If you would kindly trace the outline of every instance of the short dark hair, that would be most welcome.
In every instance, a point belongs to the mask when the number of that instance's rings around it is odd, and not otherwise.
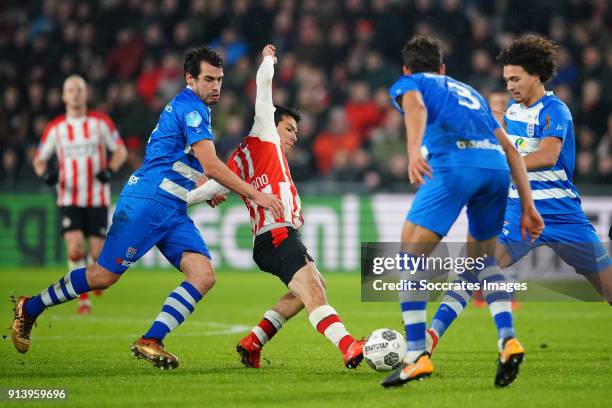
[[[404,65],[413,73],[426,72],[437,72],[442,64],[442,59],[443,55],[442,48],[442,43],[437,38],[428,36],[428,37],[418,35],[411,38],[405,45],[402,51]]]
[[[277,127],[280,122],[284,116],[289,116],[294,118],[296,123],[300,123],[301,115],[299,111],[295,109],[279,105],[275,105],[274,122]]]
[[[198,77],[200,74],[200,69],[201,61],[207,62],[211,65],[219,68],[223,68],[223,61],[220,55],[210,47],[206,46],[201,46],[203,47],[194,48],[187,51],[184,60],[184,75],[190,73],[194,77]]]
[[[538,75],[542,83],[544,83],[551,79],[556,70],[556,53],[557,45],[553,42],[545,38],[531,34],[516,39],[509,47],[501,51],[495,59],[504,65],[514,65],[521,66],[525,71],[531,75]]]

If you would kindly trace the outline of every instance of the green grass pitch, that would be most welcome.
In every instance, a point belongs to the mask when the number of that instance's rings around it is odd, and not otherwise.
[[[68,400],[60,402],[32,403],[0,401],[4,406],[204,406],[332,406],[355,407],[399,406],[432,407],[443,406],[524,407],[609,406],[612,395],[612,309],[605,304],[572,302],[526,303],[515,315],[518,336],[528,352],[519,377],[508,389],[493,388],[496,354],[495,330],[488,311],[470,308],[449,331],[434,355],[435,374],[428,380],[412,383],[400,389],[384,389],[378,384],[384,375],[364,366],[356,370],[343,369],[341,354],[323,337],[312,329],[305,314],[298,315],[265,347],[261,370],[243,369],[233,347],[285,290],[280,280],[261,272],[219,272],[216,286],[187,321],[166,339],[167,348],[181,359],[181,366],[175,371],[160,371],[130,356],[129,344],[147,330],[168,293],[180,282],[182,275],[172,270],[130,270],[119,283],[98,298],[93,298],[93,315],[77,317],[75,303],[59,306],[43,314],[33,332],[31,350],[24,356],[13,349],[8,328],[12,319],[10,294],[36,293],[63,274],[61,269],[2,269],[0,283],[2,324],[4,339],[1,344],[0,388],[63,388],[68,390]],[[391,303],[360,303],[358,274],[326,274],[329,299],[354,335],[367,336],[372,330],[383,327],[402,328],[398,304]],[[429,305],[428,314],[430,319],[436,305]]]

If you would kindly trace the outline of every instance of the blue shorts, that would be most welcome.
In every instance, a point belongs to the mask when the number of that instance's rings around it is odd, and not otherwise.
[[[434,232],[442,237],[446,235],[458,217],[463,207],[467,205],[467,214],[469,222],[469,233],[477,240],[487,240],[498,235],[502,230],[510,180],[509,171],[469,167],[460,168],[434,168],[432,179],[426,178],[425,184],[421,186],[407,215],[406,220]]]
[[[121,274],[156,245],[161,252],[176,268],[180,270],[180,262],[184,252],[195,252],[211,258],[209,251],[200,233],[186,212],[165,205],[151,199],[134,197],[120,197],[113,216],[111,225],[98,261],[99,265],[116,274]]]
[[[595,230],[584,213],[568,215],[542,215],[545,224],[545,228],[539,238],[533,243],[528,240],[523,242],[520,230],[520,210],[509,206],[502,233],[499,237],[499,241],[505,248],[515,264],[531,250],[542,245],[548,246],[566,263],[571,266],[580,274],[589,274],[601,272],[612,265],[612,261],[597,235]]]

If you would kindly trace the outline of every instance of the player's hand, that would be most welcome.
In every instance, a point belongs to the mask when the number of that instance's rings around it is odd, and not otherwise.
[[[53,170],[47,169],[41,177],[44,183],[49,186],[53,186],[58,182],[59,178],[59,173],[57,170]]]
[[[523,241],[529,238],[533,243],[537,240],[541,234],[544,228],[544,223],[542,218],[534,206],[528,208],[523,210],[521,217],[520,228]]]
[[[255,203],[259,206],[264,208],[270,210],[275,219],[282,218],[284,213],[284,208],[281,200],[279,200],[276,196],[272,194],[262,193],[258,192],[257,196],[254,199]]]
[[[207,201],[208,205],[212,208],[214,208],[222,203],[227,200],[227,195],[223,194],[215,194],[211,199]]]
[[[432,170],[426,159],[420,153],[410,155],[409,159],[408,172],[409,180],[411,184],[422,185],[425,181],[424,177],[426,176],[432,179]]]
[[[262,57],[270,56],[273,57],[274,62],[276,65],[277,59],[275,56],[275,50],[276,50],[274,45],[269,44],[265,46],[262,51]]]
[[[108,183],[112,178],[114,174],[114,173],[111,169],[107,168],[97,173],[96,177],[100,182],[104,183]]]

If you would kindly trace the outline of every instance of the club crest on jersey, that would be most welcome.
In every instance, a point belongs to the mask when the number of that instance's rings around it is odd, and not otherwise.
[[[200,114],[196,111],[192,111],[186,115],[186,122],[187,126],[191,127],[196,128],[199,126],[202,121],[202,118]]]
[[[136,254],[137,253],[137,249],[133,247],[128,247],[128,248],[126,252],[126,258],[129,259],[133,258]]]
[[[527,127],[527,135],[531,137],[532,136],[534,135],[535,125],[533,123],[529,123]]]

